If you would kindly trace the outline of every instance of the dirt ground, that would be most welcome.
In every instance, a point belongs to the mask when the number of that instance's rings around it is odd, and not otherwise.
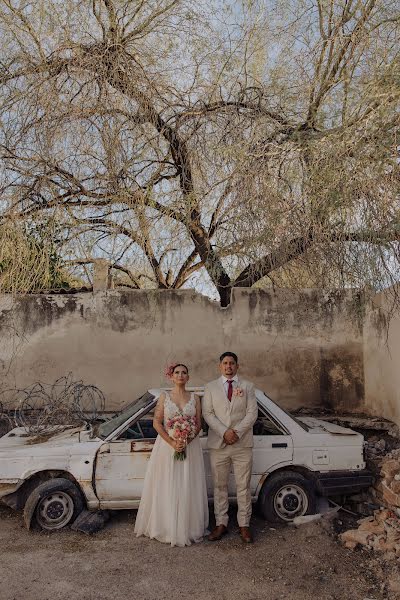
[[[136,511],[114,512],[111,519],[102,531],[92,536],[67,530],[50,534],[27,531],[23,525],[21,515],[4,506],[0,506],[0,600],[121,600],[202,599],[235,600],[374,600],[393,599],[398,597],[389,581],[389,567],[366,552],[345,550],[339,543],[334,528],[314,523],[297,528],[286,526],[273,526],[256,517],[253,521],[255,545],[243,545],[233,524],[230,534],[217,543],[206,542],[185,548],[172,548],[156,541],[134,537],[133,531]]]

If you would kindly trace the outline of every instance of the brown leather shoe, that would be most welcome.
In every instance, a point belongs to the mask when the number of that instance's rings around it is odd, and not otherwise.
[[[224,525],[217,525],[209,535],[208,538],[209,541],[217,541],[221,539],[228,531],[227,527]]]
[[[253,538],[250,530],[249,527],[239,527],[239,531],[241,538],[244,543],[253,543]]]

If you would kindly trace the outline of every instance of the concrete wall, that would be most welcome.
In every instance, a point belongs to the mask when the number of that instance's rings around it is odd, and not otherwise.
[[[366,410],[373,414],[382,416],[393,421],[400,426],[400,316],[394,309],[394,297],[400,290],[400,286],[376,295],[373,301],[367,309],[364,330],[364,358],[365,380],[365,400]]]
[[[189,364],[192,384],[199,385],[216,377],[219,353],[229,349],[239,353],[242,374],[252,380],[272,397],[288,408],[318,404],[355,410],[363,408],[364,397],[363,340],[363,323],[359,310],[359,298],[356,293],[332,294],[309,290],[300,291],[234,290],[232,304],[225,309],[206,298],[191,291],[108,291],[70,295],[35,295],[16,297],[0,296],[0,361],[2,389],[12,386],[24,387],[36,381],[51,382],[71,371],[74,378],[99,386],[106,395],[108,409],[116,408],[132,400],[148,388],[166,384],[163,374],[165,364],[176,359]]]

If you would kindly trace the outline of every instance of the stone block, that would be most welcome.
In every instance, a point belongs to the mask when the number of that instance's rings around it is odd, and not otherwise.
[[[394,528],[390,527],[386,529],[386,539],[388,543],[394,543],[399,542],[400,544],[400,531]]]
[[[398,517],[396,516],[394,512],[390,511],[392,513],[389,518],[386,519],[384,523],[385,529],[396,529],[394,530],[400,531],[400,521]]]
[[[361,531],[358,529],[355,530],[350,530],[343,532],[340,536],[341,541],[346,544],[349,543],[349,548],[350,546],[354,547],[359,544],[366,546],[368,545],[368,540],[374,535],[368,531]]]
[[[381,468],[381,472],[385,479],[388,484],[392,481],[396,474],[400,473],[400,461],[391,459],[384,462]]]
[[[376,497],[374,498],[380,499],[384,496],[383,495],[382,481],[378,481],[380,482],[375,483],[374,487],[372,488],[373,494]]]
[[[93,262],[94,266],[93,285],[93,290],[94,292],[106,290],[112,288],[110,270],[110,263],[105,259],[95,259]]]
[[[366,531],[371,533],[375,535],[379,535],[384,533],[385,529],[384,528],[384,523],[382,522],[378,523],[375,519],[371,518],[367,518],[369,519],[364,519],[361,523],[358,530],[361,531]]]
[[[374,522],[375,520],[374,516],[366,516],[368,517],[364,517],[358,520],[357,519],[357,524],[360,526],[366,523]]]
[[[385,536],[383,535],[377,535],[379,536],[375,536],[369,540],[368,544],[373,550],[378,551],[384,551],[386,548],[386,543]]]
[[[395,479],[391,482],[390,487],[395,494],[400,494],[400,481]]]
[[[374,512],[374,516],[375,520],[379,523],[383,523],[389,519],[393,517],[393,513],[391,510],[387,509],[383,509],[383,510],[376,511]]]
[[[384,483],[382,484],[383,494],[383,499],[385,503],[386,504],[390,506],[400,507],[400,495],[397,494],[393,492],[391,488],[389,487]]]

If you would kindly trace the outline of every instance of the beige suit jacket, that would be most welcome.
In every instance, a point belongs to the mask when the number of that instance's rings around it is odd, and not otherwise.
[[[231,401],[229,401],[226,395],[222,379],[218,378],[217,380],[211,382],[206,385],[202,405],[202,411],[204,419],[209,426],[208,437],[208,447],[213,449],[224,448],[226,445],[222,437],[227,429],[234,429],[240,439],[235,443],[235,447],[253,447],[253,433],[252,429],[258,414],[258,410],[254,386],[252,383],[240,378],[234,388],[239,388],[244,391],[242,396],[233,394]]]

